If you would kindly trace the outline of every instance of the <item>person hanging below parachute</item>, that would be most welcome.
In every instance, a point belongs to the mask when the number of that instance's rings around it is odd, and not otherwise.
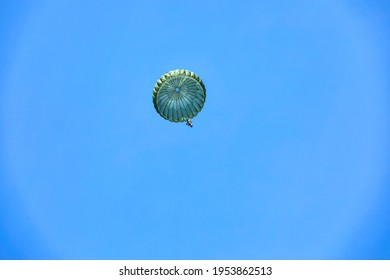
[[[186,125],[191,127],[192,128],[193,127],[192,120],[191,119],[187,119],[186,124]]]
[[[154,86],[152,97],[154,106],[158,114],[165,119],[172,122],[186,122],[186,125],[192,128],[193,126],[192,120],[203,108],[206,98],[206,90],[202,80],[194,73],[190,71],[182,69],[178,69],[176,70],[170,71],[161,76]]]

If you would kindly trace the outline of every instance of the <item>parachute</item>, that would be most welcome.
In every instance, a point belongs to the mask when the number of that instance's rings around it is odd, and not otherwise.
[[[192,127],[191,119],[195,117],[203,108],[206,98],[206,89],[201,79],[194,73],[190,71],[181,69],[170,71],[161,76],[155,85],[154,88],[152,97],[154,106],[158,114],[165,119],[174,122],[182,122],[186,121],[188,125]]]

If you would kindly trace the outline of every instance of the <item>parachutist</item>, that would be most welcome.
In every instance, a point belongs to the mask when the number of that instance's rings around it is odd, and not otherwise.
[[[192,123],[191,119],[188,118],[186,122],[186,125],[191,127],[192,128],[193,127],[193,123]]]

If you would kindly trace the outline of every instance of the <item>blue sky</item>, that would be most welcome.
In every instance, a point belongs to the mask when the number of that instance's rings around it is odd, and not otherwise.
[[[385,1],[15,1],[3,1],[0,19],[0,257],[6,259],[390,259],[389,94],[389,47],[390,7]],[[154,84],[163,73],[178,68],[192,70],[203,79],[207,90],[207,100],[202,112],[195,118],[193,128],[166,121],[155,112],[151,97]]]

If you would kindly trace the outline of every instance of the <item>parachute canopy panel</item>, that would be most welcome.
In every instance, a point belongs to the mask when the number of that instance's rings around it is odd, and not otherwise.
[[[201,79],[193,72],[186,70],[178,69],[166,73],[160,77],[154,87],[153,94],[153,101],[155,109],[163,118],[173,122],[182,122],[195,117],[202,109],[204,105],[206,97],[206,92],[205,87]]]

